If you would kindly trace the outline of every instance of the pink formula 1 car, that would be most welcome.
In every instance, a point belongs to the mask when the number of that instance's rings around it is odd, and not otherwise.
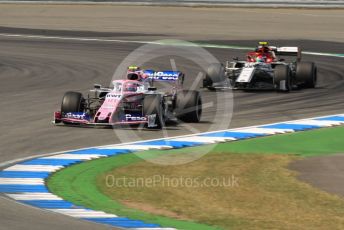
[[[168,71],[156,72],[152,70],[142,70],[138,71],[128,71],[127,80],[117,80],[113,81],[113,88],[104,88],[99,85],[95,85],[86,98],[80,92],[66,92],[62,100],[61,111],[55,112],[54,119],[54,124],[91,125],[103,125],[142,124],[148,128],[160,128],[164,127],[166,121],[179,119],[184,122],[199,122],[202,114],[202,100],[199,92],[190,90],[182,90],[182,86],[184,74],[178,71]],[[169,83],[171,86],[168,92],[163,92],[157,89],[154,85],[155,82],[162,82]]]

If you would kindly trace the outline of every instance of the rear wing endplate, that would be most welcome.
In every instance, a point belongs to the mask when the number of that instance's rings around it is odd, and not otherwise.
[[[276,47],[275,51],[274,49],[276,55],[287,56],[296,56],[298,61],[302,60],[301,59],[301,49],[298,47]]]

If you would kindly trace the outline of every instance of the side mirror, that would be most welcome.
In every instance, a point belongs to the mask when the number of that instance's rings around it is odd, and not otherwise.
[[[240,58],[236,57],[232,59],[235,61],[238,61],[239,59]]]
[[[101,89],[101,85],[99,84],[94,84],[94,89]]]

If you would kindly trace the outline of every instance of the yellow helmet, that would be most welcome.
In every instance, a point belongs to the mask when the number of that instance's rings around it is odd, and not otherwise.
[[[128,70],[131,71],[137,71],[141,69],[137,66],[132,65],[128,67]]]
[[[268,46],[268,42],[264,41],[262,41],[258,43],[260,44],[258,45],[264,46]]]

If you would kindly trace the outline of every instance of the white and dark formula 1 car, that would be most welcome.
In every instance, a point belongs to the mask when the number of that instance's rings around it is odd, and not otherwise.
[[[203,81],[203,87],[211,90],[231,88],[232,89],[241,89],[245,90],[254,89],[267,89],[288,92],[293,89],[298,88],[313,88],[316,86],[317,78],[317,66],[312,62],[305,62],[301,61],[301,51],[299,47],[281,47],[269,46],[267,42],[260,42],[255,51],[247,52],[247,61],[240,61],[236,58],[230,62],[228,61],[224,67],[222,64],[214,64],[210,65]],[[284,60],[289,56],[296,56],[295,60],[288,62]]]
[[[202,102],[200,92],[191,90],[183,90],[182,86],[184,74],[178,71],[164,71],[142,70],[137,68],[134,70],[129,68],[126,80],[116,80],[112,82],[113,87],[109,88],[104,88],[99,85],[95,85],[94,89],[90,90],[89,96],[85,97],[80,92],[66,92],[63,97],[60,111],[54,112],[54,124],[101,126],[130,125],[137,125],[141,124],[145,127],[150,128],[163,128],[166,121],[177,119],[184,122],[200,122],[202,111]],[[170,83],[170,88],[166,90],[158,90],[153,83],[158,82]]]

